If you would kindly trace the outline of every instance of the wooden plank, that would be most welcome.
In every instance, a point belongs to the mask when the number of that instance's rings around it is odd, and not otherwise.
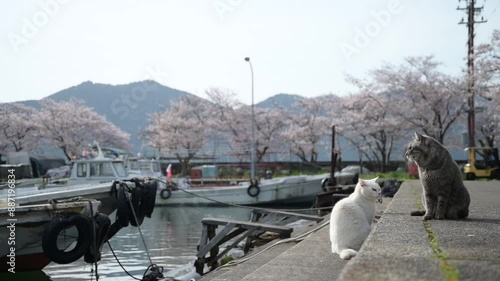
[[[247,235],[244,247],[244,254],[248,253],[250,249],[252,240],[254,239],[255,235],[252,234],[256,231],[253,231],[252,229],[251,233],[247,234]],[[251,215],[250,221],[252,222],[256,222],[261,218],[262,214],[260,213],[256,213],[252,212]]]
[[[242,221],[232,220],[213,218],[203,218],[202,221],[203,224],[214,225],[223,225],[234,224],[234,227],[240,227],[246,229],[252,229],[256,227],[259,230],[274,232],[281,234],[290,234],[293,230],[293,228],[289,227],[272,225],[268,224],[263,224],[259,223]]]
[[[327,187],[327,192],[340,193],[344,194],[348,194],[352,193],[355,189],[355,185],[347,185],[345,186]]]
[[[204,246],[199,249],[197,256],[199,258],[204,257],[213,247],[218,245],[218,242],[224,238],[226,234],[228,234],[233,228],[236,224],[231,222],[226,225],[223,229]]]
[[[249,229],[251,230],[247,230],[242,236],[235,240],[232,244],[219,254],[216,258],[216,260],[218,260],[223,257],[223,255],[233,248],[240,242],[245,238],[253,236],[253,235],[256,230],[257,229]]]
[[[318,216],[312,215],[301,214],[292,212],[282,211],[278,211],[262,209],[253,209],[252,213],[268,214],[275,214],[284,216],[289,217],[293,217],[295,218],[309,220],[318,222],[323,220],[323,218]]]
[[[202,234],[197,248],[198,251],[203,247],[206,245],[208,238],[208,229],[207,225],[202,225]]]

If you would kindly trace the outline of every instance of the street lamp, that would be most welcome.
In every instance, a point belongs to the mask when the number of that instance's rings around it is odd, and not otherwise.
[[[244,58],[249,64],[251,72],[251,88],[252,100],[251,104],[252,122],[251,146],[251,180],[253,181],[255,178],[255,160],[256,156],[255,154],[256,150],[255,143],[255,128],[254,107],[254,80],[253,69],[252,64],[249,57]]]

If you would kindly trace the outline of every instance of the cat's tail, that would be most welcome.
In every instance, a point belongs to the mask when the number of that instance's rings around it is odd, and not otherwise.
[[[351,259],[351,258],[356,256],[357,253],[358,252],[352,249],[347,249],[340,251],[339,255],[341,259],[347,260]]]
[[[423,216],[425,213],[425,211],[421,210],[416,210],[418,211],[413,211],[409,214],[412,216]]]

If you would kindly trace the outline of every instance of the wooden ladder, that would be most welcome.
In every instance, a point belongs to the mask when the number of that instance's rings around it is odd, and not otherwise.
[[[218,260],[231,249],[244,239],[252,235],[258,231],[267,231],[279,234],[279,238],[289,238],[294,228],[289,227],[250,222],[213,218],[204,218],[202,221],[202,234],[198,248],[197,259],[194,264],[198,274],[203,275],[203,271],[205,262],[209,266],[210,270],[214,270],[218,265]],[[232,244],[220,253],[219,252],[219,246],[224,243],[241,234]],[[217,234],[216,232],[216,228],[219,226],[225,226]],[[210,256],[205,258],[205,256],[210,252]]]
[[[295,220],[302,219],[318,222],[324,219],[317,216],[300,214],[296,213],[263,209],[253,209],[250,222],[229,219],[209,218],[202,219],[202,233],[198,248],[197,259],[194,263],[198,274],[203,275],[204,264],[207,264],[211,270],[217,268],[219,259],[223,257],[229,250],[245,239],[246,239],[244,249],[245,255],[249,250],[253,239],[257,236],[265,232],[270,232],[278,234],[279,238],[289,238],[294,229],[283,225]],[[219,246],[238,236],[231,244],[219,253]],[[216,232],[217,226],[224,226],[217,234]],[[209,257],[205,256],[210,253]]]

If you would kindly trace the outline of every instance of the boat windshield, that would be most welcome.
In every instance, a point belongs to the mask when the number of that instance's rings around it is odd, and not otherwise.
[[[129,170],[139,170],[139,169],[138,165],[137,160],[130,160],[128,161],[129,167],[128,166]]]
[[[127,174],[124,163],[122,162],[113,162],[113,165],[116,171],[118,176],[121,177],[126,177],[127,175]]]
[[[158,162],[154,162],[152,163],[153,165],[153,171],[156,172],[160,172],[160,166]]]
[[[139,162],[139,168],[141,171],[150,172],[151,170],[151,162],[149,161],[143,161]]]

